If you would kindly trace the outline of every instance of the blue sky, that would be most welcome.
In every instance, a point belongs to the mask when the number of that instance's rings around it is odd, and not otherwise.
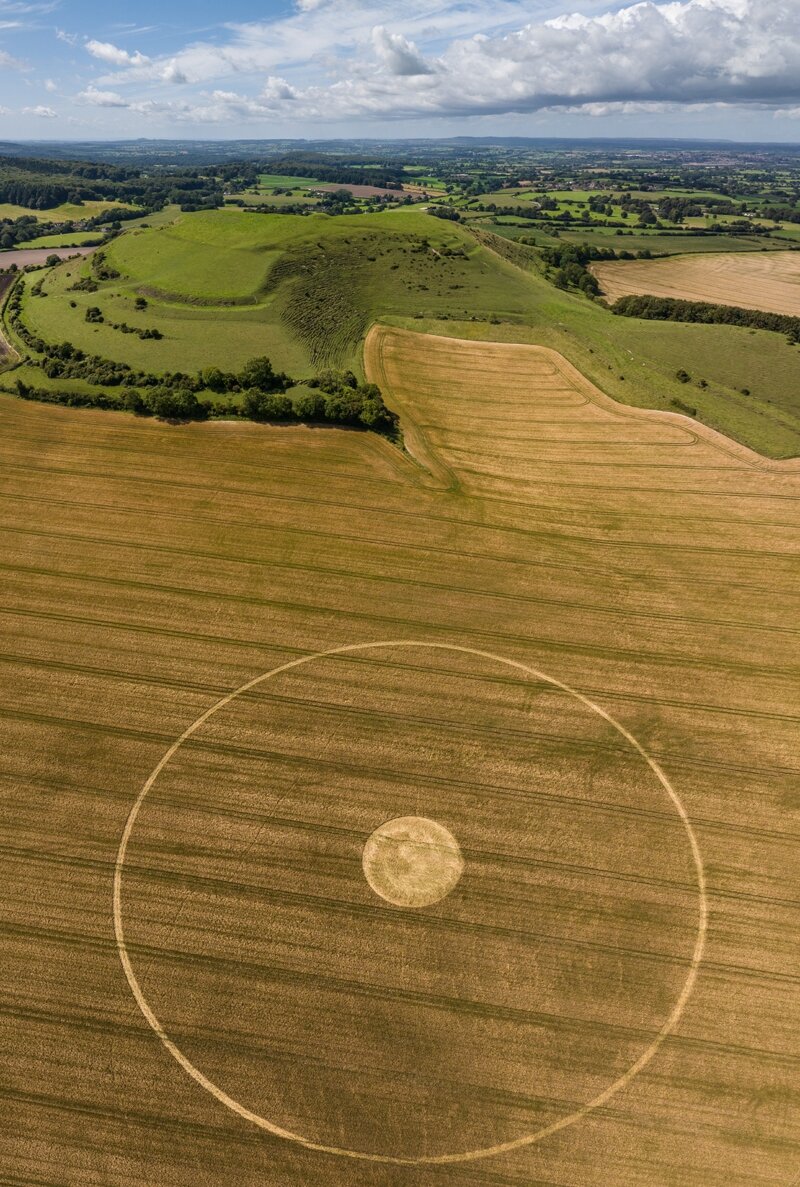
[[[726,137],[737,139],[800,141],[800,0],[675,0],[618,5],[587,0],[232,0],[224,6],[210,0],[143,0],[128,9],[92,0],[0,0],[0,138],[231,137],[424,136],[463,134]],[[135,11],[136,24],[119,20]]]

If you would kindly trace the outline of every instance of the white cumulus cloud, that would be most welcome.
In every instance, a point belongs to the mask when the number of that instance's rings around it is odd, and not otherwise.
[[[401,34],[389,32],[384,26],[376,26],[372,31],[372,42],[379,59],[383,62],[390,74],[400,76],[412,76],[433,73],[433,68],[424,58],[414,43]]]
[[[583,0],[583,12],[558,12],[559,0],[406,0],[401,8],[387,0],[296,0],[291,15],[268,21],[228,25],[219,42],[197,41],[169,55],[148,57],[95,39],[85,43],[89,54],[115,70],[85,88],[83,101],[99,106],[123,105],[122,95],[146,85],[150,90],[127,101],[129,108],[186,121],[245,122],[283,116],[310,121],[495,116],[558,110],[605,117],[737,104],[792,115],[800,108],[800,0],[643,0],[608,11],[597,11],[602,0]],[[181,83],[186,96],[179,102],[164,96],[159,87]],[[529,15],[536,4],[546,12],[537,21]]]
[[[661,5],[648,1],[598,16],[567,15],[496,36],[454,40],[439,59],[436,86],[396,100],[400,109],[458,114],[528,112],[555,106],[607,103],[785,102],[800,95],[800,21],[795,0],[681,0]],[[368,80],[359,87],[360,103],[370,107],[373,97]]]
[[[90,39],[85,46],[87,52],[97,59],[117,67],[142,67],[148,65],[151,60],[137,51],[132,54],[127,51],[116,46],[111,43]]]

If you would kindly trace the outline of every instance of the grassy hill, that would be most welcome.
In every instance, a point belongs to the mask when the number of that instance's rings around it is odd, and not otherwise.
[[[131,228],[107,248],[105,266],[120,274],[97,282],[97,291],[74,291],[75,283],[92,276],[92,261],[70,261],[48,273],[38,297],[27,287],[23,315],[29,328],[48,342],[69,341],[83,350],[154,372],[196,370],[212,365],[236,371],[251,357],[268,353],[277,368],[301,378],[327,365],[360,369],[363,337],[374,320],[467,337],[538,343],[560,351],[608,394],[627,404],[695,412],[699,419],[773,457],[800,454],[800,352],[780,336],[725,326],[690,326],[613,317],[601,304],[553,287],[542,275],[536,250],[488,236],[480,243],[467,227],[436,218],[418,209],[341,217],[262,215],[230,209],[180,215],[166,226]],[[113,323],[161,330],[163,340],[145,340],[112,328]],[[89,307],[101,308],[104,323],[86,321]],[[677,379],[681,369],[692,376],[688,384]],[[148,306],[136,310],[136,299],[145,296]]]
[[[92,274],[92,262],[71,262],[51,272],[42,287],[48,298],[26,297],[25,318],[31,329],[48,341],[68,340],[84,349],[153,370],[192,370],[212,364],[234,369],[255,354],[269,353],[278,367],[298,373],[329,364],[358,366],[361,339],[372,320],[382,316],[512,316],[522,321],[531,305],[530,279],[482,247],[464,229],[415,210],[352,217],[255,215],[232,210],[181,216],[175,223],[161,228],[136,229],[121,236],[107,251],[107,264],[121,276],[99,283],[97,292],[73,291],[76,283]],[[87,308],[101,307],[107,323],[125,321],[140,328],[157,325],[165,335],[163,341],[145,341],[86,321]],[[135,310],[136,297],[146,296],[147,310]]]

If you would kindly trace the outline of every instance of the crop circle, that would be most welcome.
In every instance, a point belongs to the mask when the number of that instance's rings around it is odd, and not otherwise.
[[[373,891],[383,899],[397,906],[419,908],[432,905],[442,900],[454,889],[462,875],[464,863],[458,843],[450,831],[440,823],[423,817],[407,816],[385,822],[370,835],[364,847],[362,862],[366,879]]]
[[[323,1153],[380,1163],[407,1165],[459,1163],[500,1154],[532,1144],[575,1123],[606,1103],[640,1073],[674,1030],[691,996],[703,955],[707,925],[707,904],[702,857],[688,813],[665,773],[636,737],[600,706],[569,685],[526,664],[487,651],[452,644],[409,640],[389,640],[338,647],[289,661],[248,681],[210,706],[170,746],[143,785],[129,813],[117,853],[114,876],[113,915],[117,947],[125,975],[140,1010],[160,1041],[188,1075],[222,1104],[266,1132]],[[234,1098],[190,1059],[162,1024],[145,995],[131,959],[126,933],[123,909],[123,887],[126,857],[139,812],[160,774],[184,743],[221,708],[268,679],[314,661],[389,648],[425,649],[450,652],[485,659],[568,695],[603,720],[643,759],[663,789],[681,825],[688,848],[696,882],[697,918],[694,943],[685,978],[659,1029],[624,1072],[572,1112],[523,1135],[480,1147],[443,1153],[405,1156],[349,1148],[315,1140],[278,1124]],[[455,846],[443,864],[448,878],[458,882],[464,865],[457,841],[445,830]],[[436,821],[413,817],[435,831],[439,826]],[[442,874],[441,863],[434,863],[438,877]]]

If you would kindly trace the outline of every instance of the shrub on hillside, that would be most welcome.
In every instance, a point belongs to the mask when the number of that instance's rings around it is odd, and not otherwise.
[[[248,361],[237,377],[239,385],[243,391],[254,387],[265,392],[282,391],[291,385],[291,381],[287,375],[281,372],[275,372],[270,359],[264,355]]]
[[[67,291],[79,291],[94,292],[98,291],[98,284],[88,276],[77,281],[69,287]]]
[[[213,366],[200,371],[200,378],[205,388],[216,393],[223,393],[230,390],[230,382],[234,376],[224,374],[219,367]]]
[[[332,422],[367,427],[389,433],[396,431],[399,419],[386,406],[379,388],[373,383],[360,384],[352,372],[339,372],[327,370],[307,382],[310,386],[325,394],[316,407],[322,406],[324,419]]]
[[[123,409],[134,413],[138,415],[147,415],[149,411],[148,405],[143,397],[136,389],[130,388],[125,388],[120,394],[120,403]]]
[[[297,419],[304,421],[319,421],[325,418],[325,398],[316,392],[306,392],[298,396],[294,401],[294,408]]]
[[[243,414],[246,418],[257,421],[286,421],[295,419],[296,415],[295,408],[290,398],[282,393],[267,392],[255,387],[245,391],[242,403]]]
[[[148,390],[142,399],[150,413],[162,419],[177,420],[198,420],[207,418],[209,411],[208,404],[199,401],[194,393],[187,388],[171,388],[162,386]]]

